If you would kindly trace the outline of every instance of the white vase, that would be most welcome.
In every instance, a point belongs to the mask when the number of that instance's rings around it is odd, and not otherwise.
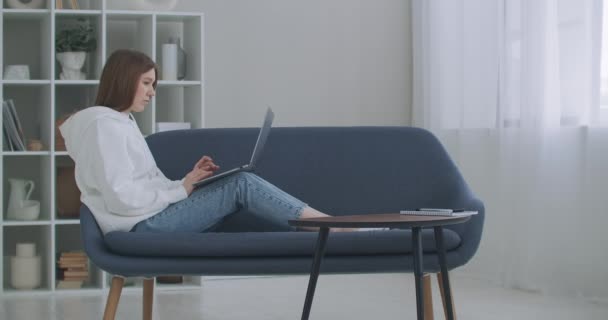
[[[35,255],[35,243],[18,243],[16,247],[16,256],[10,257],[11,275],[10,279],[11,281],[11,286],[16,289],[25,290],[30,290],[39,287],[41,282],[41,263],[40,256]]]
[[[167,43],[162,45],[162,55],[161,76],[163,80],[177,80],[178,66],[178,51],[177,44],[173,43]]]
[[[86,80],[86,74],[79,70],[84,66],[84,64],[86,57],[86,52],[82,51],[76,52],[65,52],[57,53],[56,57],[62,67],[62,71],[60,75],[60,80]]]
[[[9,178],[10,193],[8,198],[7,219],[16,220],[33,220],[37,219],[37,215],[31,219],[22,219],[22,214],[30,211],[31,210],[36,211],[36,208],[26,208],[32,206],[36,205],[28,201],[35,187],[34,181],[30,180]],[[39,212],[39,203],[38,205],[38,214]]]

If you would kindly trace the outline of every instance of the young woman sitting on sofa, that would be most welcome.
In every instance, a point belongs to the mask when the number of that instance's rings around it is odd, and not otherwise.
[[[76,164],[76,182],[82,194],[81,200],[90,209],[104,234],[114,230],[144,232],[166,232],[170,231],[203,232],[212,230],[227,216],[244,207],[253,214],[262,216],[284,226],[286,230],[292,230],[287,221],[291,219],[327,216],[252,173],[237,173],[197,189],[193,189],[193,183],[210,176],[219,168],[210,156],[203,156],[181,180],[173,181],[166,178],[156,165],[155,161],[131,113],[142,112],[154,96],[157,83],[158,67],[146,54],[131,50],[117,50],[108,59],[103,69],[95,104],[72,115],[59,128],[65,140],[67,151]],[[335,229],[332,231],[353,231],[353,229]]]

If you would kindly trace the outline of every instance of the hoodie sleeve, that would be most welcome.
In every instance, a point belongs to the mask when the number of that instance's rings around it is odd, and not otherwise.
[[[156,175],[162,178],[166,181],[166,183],[169,188],[174,188],[183,185],[185,178],[184,178],[180,180],[171,180],[165,176],[161,170],[157,167],[156,170]]]
[[[127,134],[120,124],[108,119],[99,119],[88,129],[91,136],[89,147],[90,151],[89,157],[93,160],[92,169],[93,176],[101,192],[105,203],[112,213],[123,216],[138,216],[162,210],[170,204],[187,198],[186,190],[181,185],[146,185],[144,181],[134,177],[135,166],[142,165],[140,162],[135,164],[128,148],[128,141]]]

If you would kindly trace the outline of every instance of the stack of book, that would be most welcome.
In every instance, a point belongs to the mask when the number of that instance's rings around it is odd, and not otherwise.
[[[12,99],[7,100],[3,101],[3,127],[4,145],[3,149],[9,151],[26,151],[25,138],[21,124],[18,116],[16,110],[14,103]]]
[[[64,288],[78,288],[82,287],[83,283],[87,281],[89,277],[88,266],[88,259],[84,252],[80,251],[75,251],[71,252],[61,252],[57,261],[58,267],[58,279],[57,288],[61,289]]]

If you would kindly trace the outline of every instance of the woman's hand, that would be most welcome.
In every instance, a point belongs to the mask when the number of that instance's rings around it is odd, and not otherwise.
[[[211,157],[207,156],[203,156],[194,166],[195,170],[197,168],[205,170],[214,172],[219,169],[219,165],[218,167],[213,161]]]
[[[196,163],[194,167],[184,178],[183,185],[186,190],[188,195],[190,195],[194,189],[193,184],[212,175],[215,171],[219,169],[219,166],[215,165],[210,157],[204,156]]]

